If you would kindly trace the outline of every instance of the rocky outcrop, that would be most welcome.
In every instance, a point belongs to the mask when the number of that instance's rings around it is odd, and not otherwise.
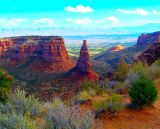
[[[88,41],[84,40],[83,43],[82,47],[81,47],[79,59],[78,58],[76,69],[80,72],[84,73],[88,73],[92,71],[91,69],[91,65],[90,60],[88,49],[87,42]]]
[[[70,58],[67,51],[65,47],[64,40],[62,37],[58,36],[27,36],[23,37],[17,37],[1,39],[0,41],[0,45],[3,47],[0,47],[0,52],[1,56],[5,57],[10,58],[13,63],[11,63],[16,65],[21,63],[22,62],[28,62],[23,60],[27,60],[31,58],[34,59],[30,67],[34,68],[33,69],[33,70],[50,73],[51,72],[64,72],[69,70],[75,66],[74,61],[71,59]]]
[[[138,62],[142,62],[149,65],[153,64],[156,60],[160,59],[160,41],[159,43],[155,43],[152,45],[146,50],[144,52],[138,56],[137,61]]]
[[[77,79],[82,80],[88,79],[91,80],[96,80],[98,79],[98,75],[92,71],[91,66],[90,58],[89,55],[87,41],[85,40],[84,39],[83,44],[81,48],[79,58],[77,62],[77,64],[75,68],[71,70],[71,77],[72,75],[74,79],[77,80]]]
[[[140,34],[142,35],[138,38],[137,43],[137,45],[142,46],[143,45],[147,45],[145,46],[151,45],[151,44],[160,42],[160,31],[157,32],[144,34]]]

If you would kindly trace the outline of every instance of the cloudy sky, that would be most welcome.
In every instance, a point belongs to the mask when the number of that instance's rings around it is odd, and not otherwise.
[[[127,27],[142,26],[146,24],[160,24],[160,0],[0,0],[0,37],[6,36],[25,35],[65,35],[88,34],[92,34],[116,33],[112,28],[120,28]]]

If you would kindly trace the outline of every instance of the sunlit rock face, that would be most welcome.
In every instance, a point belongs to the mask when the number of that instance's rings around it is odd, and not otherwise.
[[[120,45],[117,45],[112,47],[108,50],[106,51],[109,52],[117,52],[122,50],[126,48]]]

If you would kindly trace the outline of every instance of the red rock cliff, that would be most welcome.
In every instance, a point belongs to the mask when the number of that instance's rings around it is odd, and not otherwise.
[[[58,36],[24,36],[20,37],[6,38],[0,40],[0,56],[3,56],[11,59],[12,64],[14,65],[18,63],[19,65],[22,61],[24,63],[25,60],[27,60],[32,57],[34,58],[34,61],[31,62],[34,64],[30,64],[33,69],[33,70],[45,72],[64,72],[69,70],[75,66],[73,60],[69,58],[68,52],[67,51],[65,47],[64,39],[62,37]]]

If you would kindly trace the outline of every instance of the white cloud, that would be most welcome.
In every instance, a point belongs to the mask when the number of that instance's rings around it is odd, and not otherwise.
[[[27,22],[29,20],[26,18],[0,18],[0,26],[6,28],[8,28],[13,27],[11,28],[17,27]]]
[[[118,24],[120,20],[116,17],[114,16],[110,16],[105,18],[99,19],[98,20],[96,19],[83,18],[81,19],[79,18],[77,19],[68,18],[66,19],[69,23],[70,22],[74,24],[85,25],[92,25],[107,24],[114,25]]]
[[[138,8],[134,10],[132,10],[118,9],[117,10],[118,12],[126,14],[136,14],[146,16],[150,15],[151,14],[147,11],[143,9],[139,8]]]
[[[156,10],[152,10],[152,14],[154,15],[158,15],[159,17],[160,13],[160,12]]]
[[[106,20],[110,21],[114,24],[116,24],[120,21],[119,20],[118,18],[114,16],[109,16],[111,17],[107,17]]]
[[[69,6],[65,7],[65,11],[72,12],[85,13],[93,12],[94,10],[89,6],[78,5],[75,7]]]
[[[92,20],[87,18],[77,19],[75,19],[75,20],[71,18],[69,18],[65,19],[69,22],[76,24],[83,25],[88,25],[92,23]]]
[[[36,19],[32,21],[34,24],[42,27],[50,27],[55,26],[55,20],[50,18],[42,18],[40,19]]]

